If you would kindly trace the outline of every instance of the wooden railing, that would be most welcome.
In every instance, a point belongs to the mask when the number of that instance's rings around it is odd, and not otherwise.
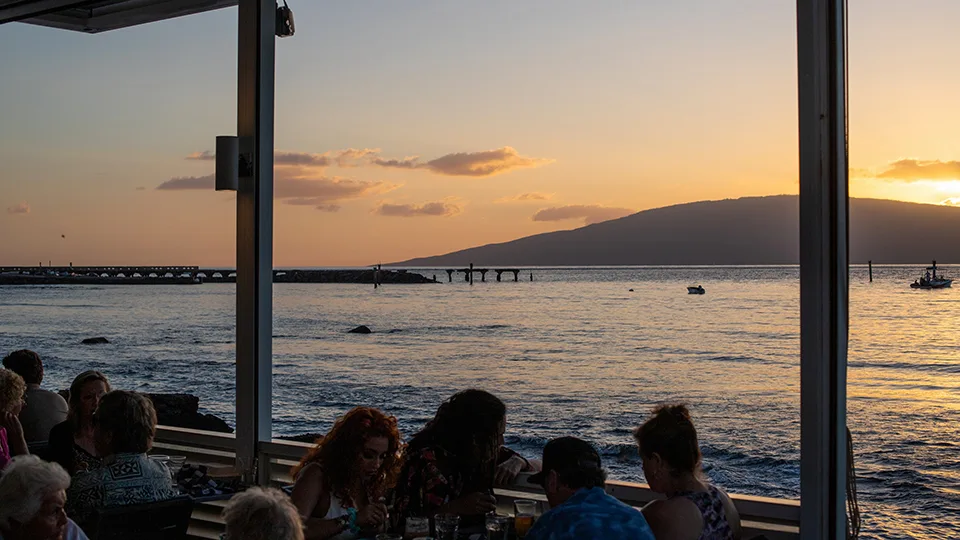
[[[740,514],[746,540],[761,534],[772,540],[797,540],[799,536],[800,504],[797,500],[779,499],[730,494]],[[235,440],[233,435],[180,428],[159,426],[153,452],[187,456],[189,462],[205,464],[212,467],[233,467]],[[259,465],[269,467],[271,483],[276,486],[289,485],[292,481],[290,470],[312,445],[298,442],[274,440],[261,443],[259,451]],[[189,535],[193,539],[216,540],[223,531],[223,522],[220,516],[225,502],[199,504],[193,514]],[[605,483],[607,492],[628,504],[639,507],[658,497],[647,485],[612,480]],[[546,501],[545,495],[537,486],[517,486],[495,490],[499,506],[504,510],[512,509],[513,501],[520,498]]]

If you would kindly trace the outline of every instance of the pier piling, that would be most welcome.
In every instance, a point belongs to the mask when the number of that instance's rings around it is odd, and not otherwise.
[[[872,264],[872,260],[868,262],[868,266],[869,280],[872,284],[873,279]]]
[[[474,278],[473,274],[474,270],[474,264],[470,262],[468,275],[469,277],[469,282],[471,286],[474,284]]]

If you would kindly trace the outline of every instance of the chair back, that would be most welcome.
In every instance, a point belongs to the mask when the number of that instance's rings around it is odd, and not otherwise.
[[[188,495],[158,502],[101,508],[93,521],[95,530],[87,532],[91,540],[185,540],[193,506],[193,500]]]

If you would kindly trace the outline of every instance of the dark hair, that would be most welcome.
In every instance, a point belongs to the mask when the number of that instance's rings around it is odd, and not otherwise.
[[[44,375],[41,357],[35,352],[27,349],[23,349],[12,352],[5,357],[2,362],[4,367],[20,375],[27,384],[40,384]]]
[[[68,396],[68,412],[67,419],[71,426],[75,434],[80,430],[80,424],[79,411],[83,387],[89,382],[98,381],[103,382],[108,393],[111,389],[109,382],[105,375],[98,371],[92,370],[88,370],[78,375],[71,384]]]
[[[370,438],[383,437],[388,441],[387,455],[372,486],[367,487],[375,497],[383,494],[395,485],[400,466],[401,437],[397,425],[397,419],[374,408],[366,407],[356,407],[340,418],[326,435],[317,440],[316,444],[292,470],[292,475],[295,479],[300,471],[309,463],[317,463],[322,471],[324,480],[331,492],[345,504],[350,500],[358,500],[348,492],[353,486],[351,482],[354,474],[352,463],[363,450],[363,446]]]
[[[145,453],[151,448],[156,429],[157,419],[154,407],[150,399],[139,393],[120,390],[115,390],[104,395],[94,415],[94,424],[100,431],[111,435],[111,453]]]
[[[701,465],[701,457],[696,430],[694,426],[688,408],[683,404],[664,404],[655,408],[652,417],[634,431],[634,436],[638,444],[641,455],[648,458],[655,454],[659,455],[673,470],[675,474],[696,473]]]
[[[499,451],[499,431],[506,414],[506,406],[500,399],[488,392],[476,389],[468,389],[456,393],[441,404],[435,416],[421,431],[414,435],[407,447],[408,455],[413,455],[426,447],[436,445],[451,453],[457,463],[461,472],[468,472],[495,460]]]
[[[604,486],[606,478],[606,474],[604,470],[600,468],[577,468],[557,472],[560,482],[571,489],[590,488]]]

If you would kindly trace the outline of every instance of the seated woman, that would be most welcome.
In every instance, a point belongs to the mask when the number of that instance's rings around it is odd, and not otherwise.
[[[36,456],[25,455],[14,458],[0,476],[0,540],[88,540],[86,536],[75,523],[67,518],[64,509],[66,488],[70,485],[70,476],[58,464],[45,462]]]
[[[224,510],[225,532],[221,539],[226,540],[304,540],[303,524],[296,508],[285,494],[278,490],[270,488],[253,487],[234,496]]]
[[[24,404],[24,397],[26,390],[26,385],[22,377],[11,370],[0,368],[0,470],[3,470],[12,457],[29,453],[28,447],[24,437],[24,433],[18,416]]]
[[[96,510],[105,507],[154,502],[175,497],[180,494],[172,487],[170,475],[165,466],[149,458],[146,454],[150,449],[155,435],[157,419],[153,405],[149,399],[138,393],[116,390],[104,395],[93,417],[95,443],[99,454],[105,456],[101,467],[81,472],[76,475],[68,492],[67,513],[86,530]]]
[[[373,533],[383,531],[387,517],[387,510],[382,501],[387,489],[394,485],[399,467],[401,441],[396,419],[372,408],[358,406],[339,419],[329,431],[291,472],[296,481],[290,498],[306,521],[306,539],[356,539],[360,532]]]
[[[652,417],[633,432],[638,445],[645,477],[653,491],[666,495],[666,500],[653,501],[643,508],[643,513],[658,540],[736,540],[741,537],[740,516],[727,494],[704,480],[701,470],[701,457],[696,430],[685,405],[662,405],[655,409]]]
[[[441,404],[435,416],[408,444],[404,453],[405,461],[394,496],[395,512],[400,524],[408,517],[431,517],[439,513],[450,513],[474,518],[496,509],[496,501],[492,490],[498,462],[504,457],[521,459],[528,468],[530,463],[502,448],[506,421],[506,407],[501,400],[486,391],[472,389],[459,392]]]
[[[54,426],[50,433],[48,451],[52,460],[57,462],[72,475],[78,472],[98,467],[102,462],[95,445],[92,419],[101,399],[110,389],[110,385],[106,377],[98,371],[86,371],[77,376],[71,384],[68,401],[68,411],[67,420]]]

